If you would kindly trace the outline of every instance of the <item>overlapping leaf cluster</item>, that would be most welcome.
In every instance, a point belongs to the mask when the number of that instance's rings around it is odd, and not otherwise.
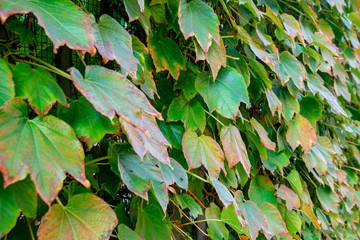
[[[209,1],[201,0],[106,0],[113,14],[92,15],[87,7],[88,1],[52,0],[1,0],[0,61],[0,238],[9,239],[200,239],[213,239],[360,239],[360,187],[359,183],[360,159],[360,43],[358,39],[360,28],[360,2],[356,0],[228,0]],[[57,54],[59,47],[65,45],[72,50],[74,65],[66,72],[42,58],[40,45],[47,45]],[[34,18],[47,36],[47,42],[39,42],[39,33],[31,31],[30,23]],[[63,81],[71,81],[71,92],[64,91]]]

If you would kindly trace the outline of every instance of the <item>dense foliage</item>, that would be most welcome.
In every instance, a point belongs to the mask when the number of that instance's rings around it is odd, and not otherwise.
[[[0,135],[0,239],[144,239],[148,240],[187,239],[360,239],[360,187],[359,183],[360,149],[360,44],[358,38],[360,27],[360,0],[102,0],[107,10],[93,15],[86,4],[92,1],[48,0],[0,0]],[[55,64],[43,55],[49,48],[55,53],[53,57],[60,60]],[[71,60],[60,63],[67,50]],[[31,26],[34,21],[41,29],[36,33]],[[39,38],[45,32],[47,39]]]

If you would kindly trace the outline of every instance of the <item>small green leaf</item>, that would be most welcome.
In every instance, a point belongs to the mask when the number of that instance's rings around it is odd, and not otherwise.
[[[201,73],[196,80],[195,84],[196,88],[203,97],[208,106],[210,111],[216,110],[222,115],[230,119],[234,119],[238,115],[239,111],[240,102],[245,102],[249,107],[250,103],[246,86],[245,81],[241,75],[233,68],[227,67],[220,70],[218,75],[215,81],[205,72]]]
[[[70,102],[70,108],[60,107],[58,111],[58,116],[63,120],[69,124],[73,128],[75,132],[77,137],[83,142],[87,143],[89,149],[91,149],[94,144],[100,142],[106,134],[112,134],[119,131],[118,127],[111,123],[110,119],[96,111],[92,105],[84,98],[82,97],[77,100]]]
[[[228,57],[227,60],[227,65],[237,70],[238,73],[242,75],[245,80],[245,81],[247,88],[250,84],[250,74],[248,65],[245,59],[242,55],[240,55],[238,51],[233,48],[226,48],[226,54],[229,56],[234,57],[232,58]]]
[[[70,48],[76,50],[83,50],[91,53],[95,53],[94,42],[93,35],[91,29],[89,16],[86,14],[70,0],[57,1],[47,0],[37,1],[39,0],[4,0],[0,2],[0,17],[3,23],[11,15],[19,13],[23,14],[31,12],[35,15],[38,20],[39,25],[45,29],[46,35],[50,38],[54,45],[54,50],[65,44]]]
[[[289,165],[290,164],[289,157],[286,156],[284,152],[281,152],[277,153],[271,150],[267,150],[267,154],[268,158],[265,160],[266,159],[261,159],[265,167],[273,173],[276,168],[282,173],[283,172],[283,168]]]
[[[90,15],[91,19],[91,25],[95,40],[95,46],[103,58],[105,63],[110,60],[115,60],[125,71],[129,73],[133,76],[136,76],[137,66],[140,62],[133,56],[132,41],[130,34],[113,18],[106,14],[102,15],[97,24],[93,15]]]
[[[13,78],[15,86],[16,97],[27,98],[31,107],[40,117],[44,117],[55,103],[57,101],[65,106],[67,106],[66,98],[64,93],[60,87],[56,82],[56,80],[50,73],[45,70],[41,68],[31,68],[31,65],[25,64],[19,64],[14,67],[13,73]]]
[[[177,149],[181,150],[182,146],[181,144],[184,132],[184,128],[182,124],[178,123],[167,123],[163,121],[162,120],[159,124],[159,127],[162,133],[168,142],[176,149]]]
[[[178,79],[180,74],[180,70],[185,70],[185,63],[184,58],[181,51],[176,43],[172,39],[168,38],[159,38],[158,36],[154,36],[148,39],[148,46],[156,68],[156,72],[165,71],[163,70],[168,70],[174,79]]]
[[[304,85],[303,80],[308,78],[305,68],[302,63],[297,60],[293,55],[286,51],[283,51],[280,55],[280,57],[279,64],[276,64],[275,69],[276,72],[281,80],[282,84],[283,85],[289,81],[291,79],[295,85],[298,89],[302,90],[304,89]]]
[[[284,219],[288,230],[290,234],[294,234],[300,231],[301,229],[302,221],[298,214],[297,215],[296,211],[292,211],[290,212],[286,211],[285,214],[285,219]]]
[[[300,196],[303,191],[303,187],[302,185],[300,176],[297,170],[293,169],[287,176],[286,178],[289,182],[296,193]]]
[[[227,160],[230,168],[234,167],[239,161],[243,165],[244,169],[248,176],[250,175],[251,164],[249,160],[246,147],[242,139],[239,131],[236,126],[232,125],[227,125],[229,126],[224,126],[221,130],[220,136],[222,144],[225,154]]]
[[[283,109],[283,105],[282,103],[272,90],[268,90],[268,89],[265,91],[268,103],[272,116],[275,116],[275,111],[279,112],[278,113],[279,118],[282,113]]]
[[[300,111],[300,106],[298,101],[296,97],[294,97],[291,95],[286,87],[274,87],[273,90],[274,92],[277,96],[282,104],[283,108],[282,114],[284,118],[288,121],[291,120],[294,114],[295,113],[299,113]]]
[[[0,219],[4,220],[0,222],[0,237],[2,237],[6,234],[15,226],[17,219],[21,212],[28,217],[32,218],[36,218],[37,204],[37,196],[36,191],[34,185],[28,177],[25,180],[17,182],[3,189],[3,183],[1,173],[0,175]]]
[[[112,232],[116,226],[118,221],[114,212],[106,202],[100,198],[90,193],[83,193],[71,197],[67,205],[63,206],[59,204],[52,205],[49,211],[42,217],[40,226],[37,233],[39,240],[50,240],[62,238],[67,239],[82,239],[86,240],[109,239]]]
[[[243,233],[242,229],[242,225],[238,218],[234,205],[231,205],[226,208],[223,209],[221,215],[221,221],[225,223],[235,230],[237,233],[241,234]]]
[[[209,227],[207,230],[211,238],[211,239],[220,240],[225,239],[225,240],[229,239],[229,232],[226,227],[225,223],[221,222],[221,212],[219,208],[215,203],[211,203],[209,207],[205,209],[205,219],[209,221],[207,221]]]
[[[12,73],[7,63],[1,57],[0,59],[0,74],[1,78],[0,89],[1,94],[0,95],[0,107],[8,100],[15,96],[15,87],[12,78]]]
[[[117,229],[118,231],[118,235],[117,235],[119,240],[130,240],[128,239],[135,240],[144,240],[144,238],[140,236],[135,232],[132,230],[127,226],[123,224],[120,224]]]
[[[191,128],[195,129],[199,129],[202,133],[205,129],[206,121],[205,111],[199,102],[195,99],[187,101],[183,94],[178,97],[174,99],[170,105],[168,111],[168,117],[167,121],[176,121],[181,120],[184,124],[186,130]]]
[[[302,146],[304,151],[307,153],[309,153],[313,144],[318,144],[316,133],[308,120],[302,116],[298,114],[295,118],[290,121],[288,129],[286,133],[286,139],[292,148],[293,152],[300,144]]]
[[[282,18],[286,33],[289,35],[292,40],[293,43],[295,43],[294,39],[297,35],[298,36],[302,43],[305,45],[304,39],[304,35],[299,23],[293,16],[285,13],[284,13],[282,14],[281,15],[281,19]]]
[[[323,106],[319,100],[315,96],[308,94],[307,96],[300,101],[300,114],[309,120],[309,121],[315,130],[316,128],[316,123],[318,120],[322,119],[323,113],[322,115]]]
[[[338,214],[338,206],[337,206],[340,201],[340,200],[337,194],[332,192],[331,191],[329,188],[318,187],[316,190],[317,195],[320,202],[324,210],[328,213],[331,211],[332,212],[336,214]]]
[[[3,174],[5,187],[13,183],[24,179],[29,172],[31,179],[35,184],[37,191],[45,203],[50,204],[55,198],[61,189],[63,181],[68,173],[85,186],[89,187],[89,183],[85,176],[84,160],[84,152],[82,147],[71,127],[64,122],[52,116],[47,116],[42,120],[38,117],[32,120],[28,119],[27,112],[27,107],[24,101],[18,98],[14,98],[7,102],[0,113],[0,135],[3,137],[0,140],[0,168]]]
[[[267,176],[259,175],[256,178],[251,181],[250,185],[249,192],[248,192],[250,200],[254,202],[260,207],[262,203],[266,202],[270,203],[275,206],[277,206],[277,204],[275,196],[274,197],[275,192],[275,188],[273,184]]]
[[[219,175],[222,168],[225,172],[224,165],[224,156],[221,148],[215,140],[208,136],[202,135],[199,138],[193,129],[189,129],[184,134],[182,143],[184,155],[187,161],[189,169],[199,168],[202,164],[206,168],[210,175],[217,179]]]
[[[180,0],[179,13],[179,22],[180,28],[184,35],[185,39],[186,39],[194,35],[198,42],[205,53],[208,52],[213,39],[220,46],[219,22],[218,18],[211,7],[204,2],[200,0],[195,0],[188,3],[184,0]]]
[[[138,214],[135,232],[146,240],[166,240],[170,239],[171,227],[168,218],[164,218],[163,214],[160,208],[154,205],[150,204],[142,209],[138,208]]]
[[[195,199],[186,194],[181,194],[183,195],[176,195],[176,198],[180,204],[180,205],[182,209],[189,208],[189,209],[193,217],[196,218],[201,214],[201,215],[203,214],[201,206],[194,200]]]

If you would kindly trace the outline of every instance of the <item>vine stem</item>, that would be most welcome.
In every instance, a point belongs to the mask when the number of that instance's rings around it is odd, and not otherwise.
[[[61,205],[63,208],[64,206],[61,201],[58,197],[59,196],[56,196],[56,200],[60,206]]]
[[[224,127],[226,126],[217,118],[209,112],[208,111],[204,109],[204,110],[207,114],[213,118],[220,124]]]
[[[360,169],[346,165],[341,166],[343,167],[355,170],[355,171],[359,171],[360,173]]]
[[[193,176],[206,183],[212,183],[208,180],[205,180],[205,179],[199,176],[198,175],[191,172],[187,170],[185,170],[187,173]]]
[[[192,240],[192,238],[185,232],[179,227],[175,224],[172,222],[170,222],[173,227],[184,236],[185,236]]]
[[[30,234],[32,240],[35,240],[34,234],[29,221],[27,217],[26,219]]]
[[[85,166],[98,162],[104,160],[109,159],[112,157],[110,156],[102,156],[104,157],[100,157],[92,160],[85,163]]]
[[[210,221],[218,222],[222,222],[222,220],[218,219],[206,219],[202,220],[194,221],[194,223],[198,223]],[[183,223],[185,224],[181,224],[184,226],[192,224],[193,223]]]
[[[209,235],[204,232],[201,228],[194,223],[195,222],[191,220],[182,210],[171,198],[170,200],[179,210],[180,211],[181,211],[184,216],[192,223],[193,223],[194,226],[201,231],[204,235],[208,237]]]

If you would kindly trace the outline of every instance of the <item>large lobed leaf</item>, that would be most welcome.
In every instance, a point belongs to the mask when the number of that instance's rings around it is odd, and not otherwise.
[[[62,238],[66,239],[103,240],[109,239],[112,232],[116,226],[118,221],[115,213],[105,201],[95,195],[88,193],[83,193],[71,197],[67,205],[65,206],[58,204],[52,205],[50,209],[41,219],[41,224],[37,233],[39,240],[50,240]]]
[[[54,45],[54,51],[61,46],[65,44],[70,48],[76,50],[83,50],[95,54],[94,42],[94,38],[91,30],[90,17],[86,14],[70,0],[55,1],[51,0],[2,0],[0,3],[0,17],[3,23],[10,16],[14,14],[23,14],[31,12],[36,16],[40,25],[44,28],[47,35],[50,38]]]
[[[38,117],[34,119],[30,120],[27,115],[27,110],[25,102],[18,98],[13,98],[4,105],[0,113],[0,134],[2,137],[0,140],[0,169],[3,175],[5,187],[9,185],[25,178],[29,174],[39,194],[44,201],[49,204],[55,199],[62,186],[62,182],[66,177],[65,173],[69,173],[80,182],[87,187],[91,186],[85,176],[84,167],[84,151],[73,130],[64,122],[52,116],[47,116],[42,120]]]

